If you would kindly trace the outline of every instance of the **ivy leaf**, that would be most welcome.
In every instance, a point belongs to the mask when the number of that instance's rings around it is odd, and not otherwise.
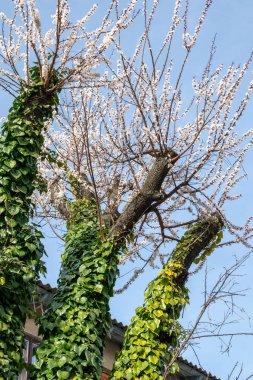
[[[17,139],[19,144],[22,145],[28,145],[29,143],[28,139],[23,137],[18,137]]]
[[[21,192],[25,194],[27,194],[27,187],[20,185],[16,187],[18,188],[17,189]]]
[[[17,221],[16,221],[13,219],[9,218],[6,216],[5,215],[5,220],[8,226],[12,227],[12,228],[16,226],[17,225]]]
[[[28,274],[23,275],[23,280],[26,282],[28,282],[34,278],[32,277],[34,277],[32,273],[28,273]]]
[[[20,147],[18,147],[18,151],[24,156],[30,156],[31,154],[31,152],[27,149]]]
[[[25,245],[31,252],[34,252],[36,250],[37,246],[36,245],[32,243],[26,242]]]
[[[20,178],[22,175],[21,171],[17,170],[19,171],[12,171],[11,174],[16,180]]]
[[[3,152],[8,154],[13,150],[13,146],[9,145],[7,146],[2,146],[2,150]]]
[[[159,357],[153,355],[149,355],[148,357],[148,361],[155,365],[156,364],[158,363],[159,359]]]
[[[6,208],[9,214],[13,216],[19,213],[20,211],[20,206],[16,205],[10,206],[12,205],[8,205]]]
[[[29,173],[29,169],[24,167],[23,167],[19,169],[23,175],[27,175]]]
[[[69,379],[69,372],[65,371],[58,370],[57,373],[58,379],[61,380],[65,380]]]
[[[100,293],[102,293],[103,289],[103,285],[101,284],[96,284],[94,288],[94,291]]]
[[[15,167],[17,163],[15,160],[5,160],[4,164],[10,168],[11,168],[11,169]]]
[[[58,361],[58,365],[60,368],[64,366],[68,360],[66,356],[62,356]]]
[[[156,310],[155,309],[154,313],[159,319],[162,315],[163,317],[164,312],[161,310]]]
[[[7,199],[7,195],[8,194],[4,193],[0,195],[0,203],[1,203]]]

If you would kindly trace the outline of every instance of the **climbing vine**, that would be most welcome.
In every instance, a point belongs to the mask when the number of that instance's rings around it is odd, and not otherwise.
[[[62,264],[60,276],[58,282],[58,289],[49,308],[40,321],[40,332],[44,337],[43,341],[36,351],[37,360],[31,378],[39,380],[46,379],[100,380],[101,376],[103,350],[105,339],[110,330],[111,324],[109,309],[109,300],[113,293],[113,288],[118,271],[118,252],[112,240],[102,240],[98,224],[97,207],[95,200],[79,199],[71,204],[71,211],[67,226],[67,233],[65,237],[65,251],[62,257]]]
[[[1,252],[0,261],[0,379],[16,379],[23,366],[22,352],[24,345],[24,336],[23,327],[29,310],[30,294],[33,282],[45,269],[41,258],[44,252],[43,246],[40,241],[42,235],[40,231],[36,229],[36,225],[29,224],[29,218],[33,216],[31,196],[36,187],[37,165],[37,160],[41,153],[43,142],[42,132],[44,127],[44,122],[52,117],[53,110],[58,106],[58,94],[47,94],[41,81],[39,69],[36,65],[30,69],[31,81],[29,88],[21,87],[18,95],[15,99],[9,113],[7,120],[3,125],[0,141],[0,248]],[[53,77],[52,82],[57,79]]]
[[[193,261],[201,260],[205,260],[205,254],[200,254],[203,250],[208,254],[213,250],[218,243],[221,237],[220,231],[222,224],[216,219],[212,219],[208,221],[199,222],[187,231],[172,253],[172,258],[163,268],[156,278],[149,285],[145,293],[144,305],[136,309],[136,314],[132,319],[124,338],[123,348],[116,358],[111,377],[112,380],[120,379],[133,380],[139,379],[144,380],[162,380],[165,367],[169,362],[173,355],[175,347],[179,347],[181,341],[184,336],[184,331],[178,320],[183,307],[189,302],[188,290],[185,286],[189,267]],[[173,363],[170,368],[170,373],[176,373],[179,369],[177,363]],[[210,227],[211,222],[214,225]]]

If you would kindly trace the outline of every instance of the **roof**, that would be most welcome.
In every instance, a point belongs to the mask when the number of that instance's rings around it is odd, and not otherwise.
[[[39,281],[35,281],[35,285],[36,285],[40,288],[47,291],[48,292],[53,294],[56,293],[57,289],[56,287],[52,288],[50,284],[43,284],[42,281],[38,280]]]
[[[183,372],[187,373],[187,367],[194,371],[197,371],[198,375],[204,375],[206,380],[221,380],[221,379],[204,370],[204,369],[199,366],[196,365],[186,359],[180,356],[178,360],[180,368]],[[117,342],[121,344],[123,343],[124,335],[125,331],[127,330],[127,326],[122,324],[122,323],[117,321],[116,319],[112,319],[112,324],[113,328],[112,333],[112,339],[116,340]],[[41,289],[49,293],[53,296],[54,293],[56,293],[57,287],[53,288],[50,284],[44,284],[40,281],[36,281],[36,285]]]
[[[208,380],[221,380],[221,379],[213,375],[209,372],[206,371],[202,368],[196,365],[195,365],[191,362],[184,358],[180,357],[179,357],[178,361],[181,368],[181,363],[186,365],[187,366],[188,366],[195,370],[199,373],[203,375]]]

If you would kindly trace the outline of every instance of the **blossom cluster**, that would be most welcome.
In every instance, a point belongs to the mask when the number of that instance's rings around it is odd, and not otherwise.
[[[130,0],[126,7],[120,12],[117,18],[113,17],[113,11],[117,5],[117,1],[113,0],[106,14],[98,27],[90,31],[87,25],[99,8],[96,4],[80,19],[75,22],[71,20],[69,0],[58,0],[55,13],[51,17],[52,26],[44,33],[43,23],[35,0],[13,0],[13,17],[9,18],[1,11],[0,20],[4,32],[0,38],[0,82],[0,86],[14,95],[18,84],[29,85],[29,68],[32,62],[37,61],[41,72],[41,80],[47,85],[55,70],[62,78],[59,87],[66,86],[76,81],[87,81],[90,71],[106,59],[103,55],[114,41],[115,37],[120,30],[126,28],[131,22],[137,0]]]

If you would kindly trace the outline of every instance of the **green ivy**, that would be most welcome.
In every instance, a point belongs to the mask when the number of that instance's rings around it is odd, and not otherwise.
[[[217,226],[217,232],[211,233],[208,241],[204,241],[203,236],[206,232],[208,225],[207,221],[195,225],[189,230],[185,234],[172,253],[172,258],[163,268],[156,279],[150,283],[145,293],[144,305],[136,309],[136,313],[131,322],[126,332],[122,349],[117,356],[110,379],[115,380],[123,379],[128,380],[162,380],[165,367],[170,361],[173,356],[174,350],[179,347],[185,333],[178,320],[183,308],[189,301],[188,289],[185,287],[188,271],[186,262],[191,255],[199,256],[200,260],[204,259],[205,255],[199,255],[204,248],[209,253],[211,249],[215,249],[214,240],[217,243],[221,237],[219,230],[222,226]],[[173,363],[170,368],[170,373],[176,373],[179,369],[177,363]]]
[[[39,272],[43,273],[45,269],[41,258],[45,250],[40,241],[42,234],[36,229],[36,225],[29,225],[29,220],[33,215],[33,207],[31,201],[31,196],[36,187],[37,161],[41,153],[43,142],[42,132],[44,128],[44,122],[52,117],[52,113],[58,103],[57,94],[47,94],[40,80],[39,69],[36,65],[30,69],[31,81],[29,88],[21,88],[11,107],[7,120],[3,125],[0,140],[0,249],[1,253],[0,260],[0,379],[16,379],[23,366],[22,352],[24,345],[24,335],[23,328],[29,309],[33,281],[38,278]]]
[[[58,282],[58,289],[47,312],[42,317],[40,324],[40,332],[43,336],[43,341],[36,351],[37,360],[31,378],[39,380],[45,379],[49,380],[54,379],[101,380],[101,373],[104,343],[111,327],[111,321],[109,309],[109,300],[113,293],[113,288],[118,271],[117,267],[119,256],[112,240],[101,240],[97,214],[97,208],[95,200],[83,200],[74,201],[71,206],[71,215],[67,225],[67,233],[65,237],[65,251],[62,257],[62,264],[60,276]]]
[[[223,237],[223,231],[221,230],[213,237],[208,246],[201,255],[194,260],[194,263],[197,264],[201,262],[205,261],[206,258],[211,255],[214,250],[218,245],[221,241]]]

